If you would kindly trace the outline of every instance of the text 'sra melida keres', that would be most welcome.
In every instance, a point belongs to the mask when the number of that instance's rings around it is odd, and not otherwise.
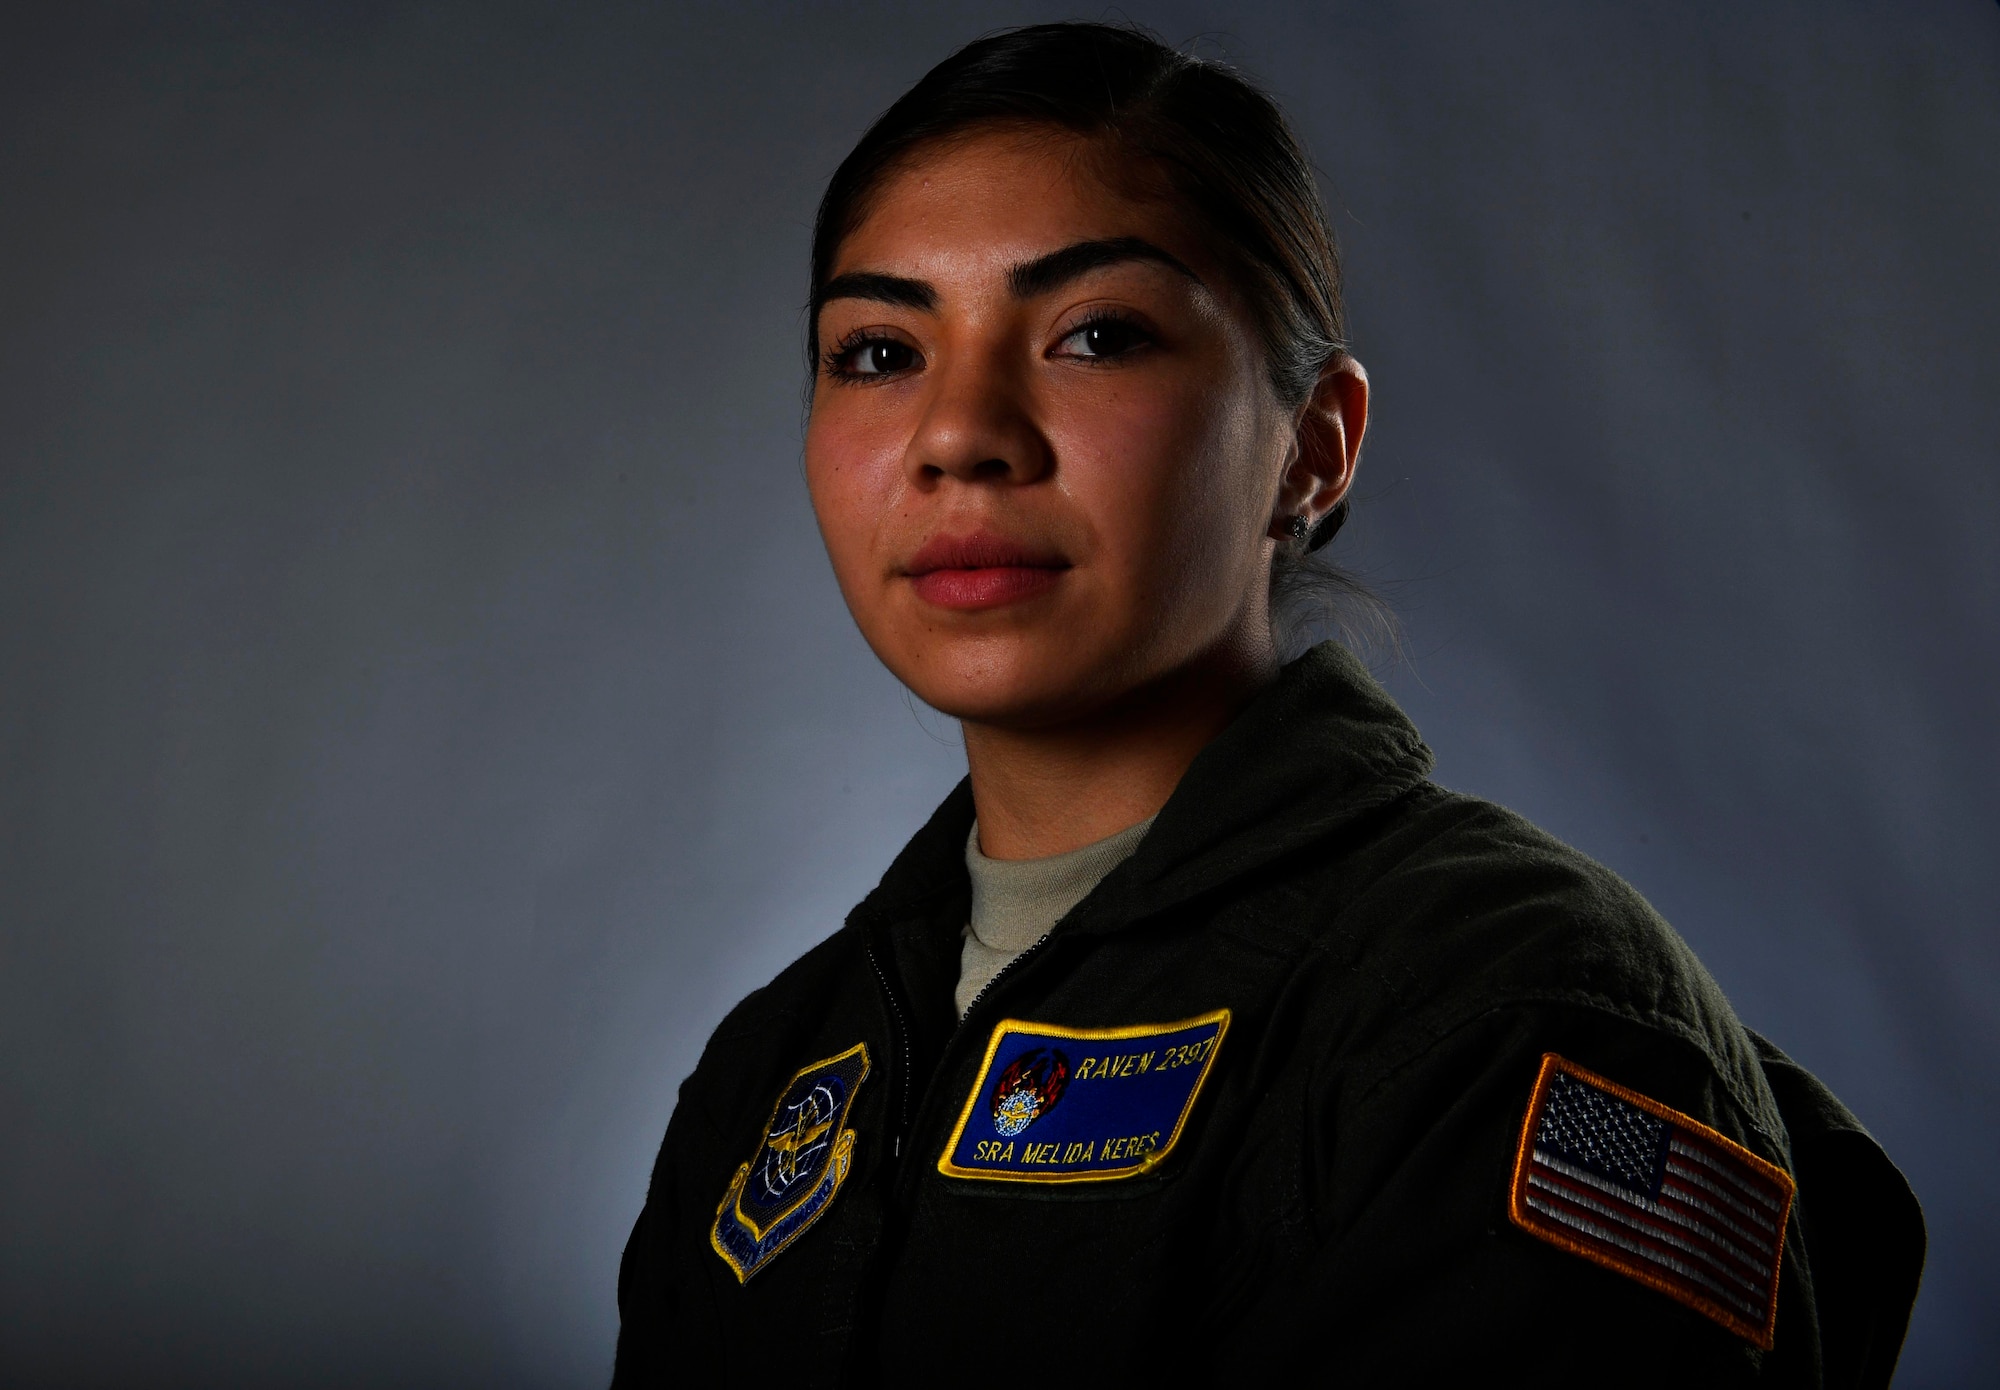
[[[1228,1029],[1229,1011],[1220,1010],[1180,1022],[1085,1028],[1009,1019],[996,1026],[974,1085],[937,1166],[950,1177],[1001,1181],[1070,1182],[1121,1179],[1154,1169],[1171,1153],[1194,1108]]]
[[[1515,1224],[1539,1238],[1657,1289],[1768,1350],[1773,1341],[1780,1263],[1794,1185],[1791,1175],[1705,1124],[1552,1053],[1545,1055],[1524,1123],[1511,1186],[1510,1216]]]

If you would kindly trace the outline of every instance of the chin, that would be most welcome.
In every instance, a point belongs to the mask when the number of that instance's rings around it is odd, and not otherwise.
[[[932,708],[961,721],[1003,727],[1032,727],[1061,720],[1072,715],[1080,702],[1061,682],[992,675],[977,676],[933,672],[926,679],[905,681],[915,695]]]
[[[995,653],[983,643],[971,650],[926,651],[920,661],[888,661],[891,670],[924,704],[961,721],[1006,725],[1063,705],[1062,688],[1065,683],[1038,663],[1019,659],[1019,653]]]
[[[1117,663],[1076,649],[1071,642],[1027,642],[1017,639],[1002,642],[986,641],[947,644],[944,650],[931,649],[921,663],[888,663],[907,687],[930,707],[961,721],[1011,728],[1046,727],[1088,715],[1121,694],[1118,682],[1105,677]]]

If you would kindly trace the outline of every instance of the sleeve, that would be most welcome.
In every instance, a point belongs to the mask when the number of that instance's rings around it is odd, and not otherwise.
[[[692,1305],[709,1294],[693,1263],[707,1253],[704,1214],[683,1180],[684,1156],[692,1148],[714,1148],[713,1131],[683,1086],[652,1171],[647,1197],[621,1258],[617,1287],[620,1322],[612,1380],[613,1390],[643,1390],[672,1383],[673,1373],[686,1368],[691,1344],[703,1341],[695,1330],[701,1311]]]
[[[1348,1067],[1316,1092],[1305,1121],[1308,1250],[1247,1322],[1233,1355],[1248,1361],[1318,1354],[1356,1384],[1435,1383],[1475,1376],[1561,1385],[1817,1385],[1819,1343],[1810,1283],[1792,1221],[1781,1237],[1774,1342],[1769,1350],[1659,1287],[1648,1283],[1527,1230],[1512,1217],[1516,1164],[1529,1162],[1523,1131],[1549,1053],[1673,1112],[1782,1169],[1780,1144],[1751,1125],[1695,1042],[1606,1011],[1566,1003],[1495,1008],[1368,1072]]]
[[[1918,1290],[1927,1247],[1922,1210],[1908,1182],[1860,1122],[1819,1080],[1754,1031],[1750,1035],[1785,1122],[1800,1182],[1800,1220],[1822,1331],[1822,1359],[1828,1390],[1880,1390],[1891,1382]]]

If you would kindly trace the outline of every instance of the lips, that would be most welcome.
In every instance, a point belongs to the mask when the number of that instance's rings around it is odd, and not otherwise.
[[[936,606],[962,611],[989,609],[1039,596],[1053,588],[1071,563],[1057,552],[980,532],[965,536],[940,536],[925,544],[904,568],[919,598]]]

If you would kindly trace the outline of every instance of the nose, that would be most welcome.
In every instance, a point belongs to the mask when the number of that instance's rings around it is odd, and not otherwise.
[[[929,374],[930,392],[904,460],[913,485],[928,490],[948,480],[1018,485],[1036,481],[1053,470],[1053,453],[1036,420],[1026,383],[996,354],[961,354],[957,360],[935,364]]]

